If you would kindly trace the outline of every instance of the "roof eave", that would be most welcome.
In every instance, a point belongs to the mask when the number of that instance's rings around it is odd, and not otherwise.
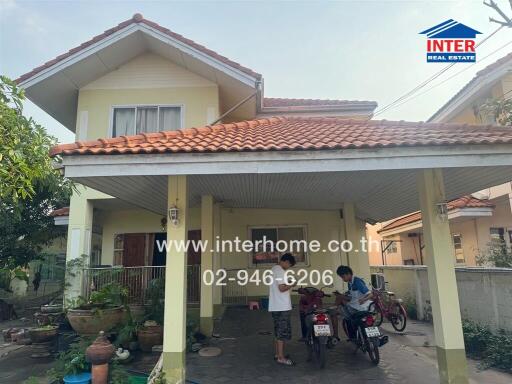
[[[502,77],[512,70],[511,63],[507,61],[502,64],[502,65],[488,73],[479,76],[478,74],[447,102],[426,121],[429,122],[446,122],[453,118],[462,110],[467,107],[469,102],[471,101],[481,93],[489,89]]]

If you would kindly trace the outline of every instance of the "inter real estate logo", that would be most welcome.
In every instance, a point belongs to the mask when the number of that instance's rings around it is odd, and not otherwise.
[[[446,21],[421,32],[427,36],[427,62],[476,62],[475,41],[476,35],[482,33],[452,19]]]

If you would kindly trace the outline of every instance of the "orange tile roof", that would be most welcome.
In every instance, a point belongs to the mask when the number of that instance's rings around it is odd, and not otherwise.
[[[263,106],[271,108],[280,107],[315,106],[344,106],[348,104],[359,104],[363,105],[376,106],[377,102],[373,101],[347,100],[318,99],[310,99],[288,98],[275,98],[265,97],[264,100]]]
[[[59,209],[53,210],[50,214],[50,216],[55,217],[64,216],[68,216],[69,214],[70,208],[68,207],[64,207]]]
[[[448,209],[450,211],[455,209],[466,208],[495,207],[489,202],[485,200],[478,199],[472,196],[468,195],[453,200],[447,203]],[[420,210],[410,214],[396,219],[389,223],[383,227],[378,231],[380,233],[392,229],[398,228],[402,226],[416,222],[421,221],[422,217]]]
[[[161,32],[177,40],[206,54],[215,59],[258,79],[261,79],[262,75],[227,58],[199,44],[156,23],[146,19],[138,12],[131,18],[110,29],[109,29],[76,47],[64,53],[14,80],[18,83],[22,82],[32,77],[42,71],[67,58],[76,53],[81,51],[132,24],[140,23],[156,29]]]
[[[262,119],[179,130],[135,135],[58,145],[51,150],[51,155],[104,154],[203,152],[228,152],[340,149],[391,147],[438,146],[474,144],[512,144],[512,130],[508,127],[483,126],[479,125],[400,122],[380,120],[366,120],[320,117],[274,117]]]

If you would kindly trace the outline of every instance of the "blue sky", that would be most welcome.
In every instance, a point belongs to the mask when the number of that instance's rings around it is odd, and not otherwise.
[[[477,41],[482,40],[498,27],[487,19],[496,15],[480,1],[374,1],[302,2],[248,1],[226,2],[114,1],[30,1],[0,0],[0,73],[14,78],[70,49],[139,12],[145,17],[198,42],[262,74],[265,80],[265,95],[272,97],[288,97],[375,100],[383,107],[441,69],[445,64],[425,63],[425,37],[418,32],[451,18],[483,32]],[[405,104],[382,114],[379,118],[405,120],[425,120],[466,83],[482,68],[512,51],[512,43],[478,64],[457,64],[431,85],[438,83],[460,71],[464,71],[441,85]],[[74,141],[73,134],[32,103],[26,102],[26,111],[62,142]],[[512,29],[503,29],[477,50],[477,61],[512,40]],[[512,16],[508,0],[502,0],[497,3]]]

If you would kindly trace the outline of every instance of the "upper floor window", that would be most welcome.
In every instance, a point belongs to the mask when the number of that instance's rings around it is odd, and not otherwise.
[[[182,108],[179,106],[129,106],[125,107],[113,107],[112,134],[113,138],[123,135],[132,135],[142,133],[148,133],[161,131],[176,130],[181,128],[182,114]]]

